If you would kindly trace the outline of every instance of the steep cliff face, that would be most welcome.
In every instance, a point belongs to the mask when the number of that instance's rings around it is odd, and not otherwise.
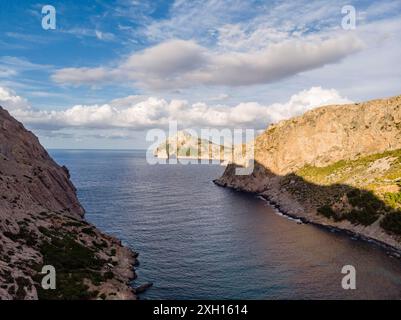
[[[256,139],[255,152],[255,160],[273,173],[283,175],[303,167],[307,164],[320,167],[345,159],[353,159],[362,155],[372,154],[401,148],[401,96],[388,99],[377,100],[349,105],[326,106],[312,110],[299,117],[284,121],[272,126]]]
[[[53,161],[45,150],[40,144],[36,136],[24,129],[23,125],[12,118],[5,109],[0,109],[0,170],[2,182],[0,186],[0,191],[3,198],[0,198],[1,212],[1,216],[8,216],[17,214],[29,210],[33,212],[39,212],[44,210],[57,211],[64,211],[76,217],[83,216],[84,210],[81,206],[76,196],[75,189],[69,179],[69,174],[67,168],[59,166]]]
[[[110,298],[131,299],[136,297],[127,283],[134,277],[132,265],[135,261],[135,254],[122,246],[118,240],[103,234],[83,219],[84,211],[77,198],[75,188],[69,179],[69,173],[67,169],[56,164],[41,145],[36,137],[0,107],[0,299],[81,299]],[[56,268],[57,290],[44,290],[41,286],[41,270],[44,265],[51,265]]]
[[[221,178],[216,180],[216,184],[251,192],[259,193],[277,205],[288,214],[305,218],[313,222],[340,227],[381,241],[401,249],[401,196],[400,191],[401,173],[401,101],[401,96],[355,104],[322,107],[308,112],[302,116],[281,122],[271,126],[255,140],[255,168],[251,176],[235,176],[234,165],[229,166]]]

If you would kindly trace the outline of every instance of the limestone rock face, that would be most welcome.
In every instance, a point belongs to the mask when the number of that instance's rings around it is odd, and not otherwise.
[[[324,225],[335,226],[390,245],[394,248],[401,249],[401,95],[392,98],[353,104],[321,107],[308,112],[301,116],[280,122],[271,126],[254,141],[255,165],[252,174],[243,176],[234,174],[236,165],[229,165],[221,178],[214,182],[219,185],[249,192],[258,193],[279,207],[285,213]]]
[[[361,155],[367,155],[401,148],[401,96],[391,98],[348,105],[339,105],[322,107],[310,111],[301,116],[280,122],[271,126],[261,135],[257,137],[255,147],[255,160],[273,173],[283,175],[301,168],[307,164],[320,167],[345,159],[353,159]]]
[[[219,160],[224,160],[228,157],[231,161],[232,146],[223,146],[212,142],[206,139],[202,139],[192,135],[188,132],[186,130],[177,132],[177,134],[168,138],[165,142],[158,146],[154,151],[154,156],[159,158],[166,159],[170,157],[174,157],[178,159],[196,159]]]
[[[8,112],[0,107],[0,299],[95,299],[99,297],[109,299],[134,299],[135,295],[128,282],[135,277],[133,269],[136,255],[125,247],[115,238],[105,235],[84,220],[84,210],[77,199],[76,190],[70,180],[68,169],[57,164],[40,144],[35,135],[25,129],[23,125],[10,116]],[[55,265],[58,281],[56,292],[42,290],[40,272],[43,265]]]
[[[40,144],[36,136],[24,128],[22,124],[18,122],[10,116],[6,110],[0,108],[0,173],[1,177],[0,192],[2,196],[0,199],[1,215],[6,216],[29,210],[37,213],[45,210],[54,211],[64,211],[78,217],[84,215],[84,210],[80,204],[76,196],[76,191],[69,178],[69,174],[67,169],[56,164]]]

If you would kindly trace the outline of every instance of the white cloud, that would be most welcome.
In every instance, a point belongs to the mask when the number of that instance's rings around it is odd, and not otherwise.
[[[2,106],[6,108],[11,111],[16,110],[26,110],[30,108],[28,103],[27,100],[19,96],[13,91],[9,89],[0,86],[0,106]]]
[[[66,29],[57,29],[59,33],[60,32],[66,34],[72,35],[80,38],[84,37],[88,37],[97,38],[98,40],[107,41],[112,41],[116,39],[115,35],[113,33],[109,32],[104,32],[97,29],[84,28],[74,27],[76,28]]]
[[[225,105],[209,105],[203,102],[191,104],[183,100],[173,100],[169,101],[152,97],[131,96],[114,100],[109,103],[101,105],[77,105],[62,111],[40,111],[27,107],[25,100],[4,89],[0,90],[1,97],[6,97],[4,107],[8,107],[7,101],[13,102],[15,107],[11,109],[12,114],[19,120],[37,129],[54,130],[69,128],[91,129],[95,130],[112,129],[143,130],[151,128],[164,128],[168,126],[169,121],[177,121],[182,128],[192,128],[215,127],[264,129],[269,124],[301,114],[306,111],[321,105],[348,103],[348,99],[344,98],[335,90],[326,90],[319,87],[314,87],[310,89],[302,91],[294,95],[285,103],[277,103],[265,106],[255,102],[241,103],[232,107]],[[20,108],[17,107],[20,102]]]
[[[100,67],[98,68],[65,68],[58,71],[51,76],[53,80],[59,83],[66,83],[75,85],[84,84],[92,84],[100,82],[106,82],[112,80],[110,73],[113,73],[108,71],[104,68]]]
[[[352,34],[343,34],[326,38],[311,36],[302,40],[295,39],[287,40],[269,45],[263,49],[246,52],[215,52],[198,44],[193,41],[173,40],[168,41],[134,54],[115,68],[66,68],[58,70],[53,76],[53,80],[59,83],[76,85],[85,84],[96,84],[114,81],[126,82],[131,81],[138,85],[153,89],[176,89],[194,86],[211,85],[239,86],[269,83],[309,70],[337,62],[343,58],[363,48],[362,42]]]
[[[213,96],[212,95],[209,99],[208,97],[208,101],[221,101],[226,100],[230,98],[230,95],[225,93],[220,93],[220,94]]]

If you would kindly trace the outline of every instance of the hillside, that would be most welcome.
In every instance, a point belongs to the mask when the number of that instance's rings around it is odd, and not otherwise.
[[[228,167],[222,177],[214,182],[220,185],[260,194],[287,214],[303,218],[307,221],[351,231],[358,235],[376,240],[401,250],[401,96],[349,105],[328,106],[309,111],[302,116],[281,122],[271,126],[255,140],[255,170],[251,176],[235,176],[234,165]]]
[[[118,240],[102,233],[83,219],[84,211],[77,198],[75,189],[69,178],[69,170],[56,164],[41,145],[36,137],[0,107],[0,299],[132,299],[136,298],[128,282],[134,278],[133,266],[136,255],[121,245]],[[43,276],[40,273],[44,265],[52,265],[56,268],[57,290],[43,290],[40,283]]]
[[[163,143],[154,150],[154,155],[159,158],[166,159],[171,157],[175,157],[179,159],[196,159],[219,160],[224,160],[224,152],[231,154],[233,148],[226,146],[222,146],[205,139],[198,138],[185,131],[179,131],[176,135],[170,137]]]

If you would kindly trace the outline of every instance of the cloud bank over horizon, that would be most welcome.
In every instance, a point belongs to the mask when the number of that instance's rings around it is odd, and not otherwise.
[[[132,131],[139,131],[157,128],[167,128],[170,121],[177,121],[181,128],[246,128],[259,130],[264,129],[270,124],[299,115],[311,109],[324,105],[351,103],[349,99],[342,97],[335,89],[324,89],[320,87],[313,87],[308,90],[304,90],[291,96],[286,103],[274,103],[270,105],[262,105],[256,102],[245,102],[232,106],[219,104],[209,105],[203,102],[191,104],[184,100],[167,100],[155,97],[131,96],[113,100],[107,103],[98,105],[75,105],[64,110],[39,110],[29,106],[28,101],[7,88],[0,87],[0,105],[9,110],[12,115],[32,128],[38,130],[57,131],[70,128],[77,128],[89,130],[104,129],[126,129]]]
[[[22,11],[17,2],[7,2],[7,19],[0,19],[2,52],[0,56],[0,102],[18,118],[43,137],[49,137],[44,144],[59,147],[76,147],[76,141],[89,137],[79,147],[101,148],[114,146],[114,141],[134,138],[139,146],[145,139],[142,132],[150,128],[164,128],[170,120],[177,120],[182,128],[195,127],[243,127],[263,129],[270,123],[289,118],[321,105],[361,101],[401,94],[401,66],[399,62],[401,54],[401,2],[397,0],[286,1],[234,0],[147,0],[139,1],[123,0],[70,2],[66,4],[54,4],[57,11],[57,29],[45,31],[41,26],[41,4],[34,0],[26,0]],[[343,5],[355,7],[355,28],[343,28]]]

